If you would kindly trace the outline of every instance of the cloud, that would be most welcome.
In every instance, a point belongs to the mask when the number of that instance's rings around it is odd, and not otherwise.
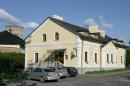
[[[90,18],[89,18],[85,20],[83,24],[84,24],[85,27],[90,26],[98,26],[98,25],[94,19]]]
[[[2,9],[0,9],[0,20],[6,23],[13,24],[17,24],[22,23],[20,20],[13,16],[9,14],[9,13]]]
[[[29,22],[25,23],[19,19],[14,16],[10,14],[6,11],[4,9],[0,9],[0,21],[1,21],[8,24],[19,25],[24,27],[25,28],[34,29],[39,25],[35,22]]]
[[[106,22],[103,16],[99,16],[100,22],[100,26],[99,24],[100,28],[105,29],[111,29],[113,25],[114,24],[108,23]]]
[[[25,27],[28,28],[34,28],[38,27],[38,24],[35,22],[30,22],[26,23]]]
[[[92,26],[96,26],[100,28],[101,29],[110,29],[114,26],[111,24],[106,22],[106,21],[103,16],[99,16],[99,22],[96,22],[95,19],[91,18],[86,19],[83,23],[84,27]]]

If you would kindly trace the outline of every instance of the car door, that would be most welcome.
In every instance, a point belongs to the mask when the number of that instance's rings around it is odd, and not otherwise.
[[[43,78],[43,74],[44,74],[42,70],[42,68],[39,68],[37,72],[38,73],[35,73],[36,80],[37,78],[39,81],[42,76]]]
[[[35,68],[31,73],[30,75],[31,79],[37,79],[37,73],[39,69],[40,68]]]

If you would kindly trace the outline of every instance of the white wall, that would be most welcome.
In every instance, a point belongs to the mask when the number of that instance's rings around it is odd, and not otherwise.
[[[126,64],[122,63],[121,62],[121,55],[123,58],[123,62],[125,61],[125,49],[121,48],[119,48],[115,47],[113,43],[111,42],[110,42],[104,46],[101,50],[102,50],[102,60],[101,58],[102,62],[102,68],[105,69],[110,69],[119,68],[123,68],[126,66],[124,65]],[[109,64],[107,61],[107,54],[109,54]],[[113,54],[113,64],[111,61],[111,54]]]

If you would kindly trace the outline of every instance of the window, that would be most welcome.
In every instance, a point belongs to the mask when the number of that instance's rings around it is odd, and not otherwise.
[[[95,53],[95,63],[98,63],[97,58],[97,53]]]
[[[42,69],[40,68],[39,67],[38,72],[42,72]]]
[[[38,63],[38,53],[35,53],[35,63]]]
[[[42,69],[41,68],[37,68],[32,71],[34,72],[42,72]]]
[[[113,58],[113,54],[111,54],[111,63],[113,64],[114,63]]]
[[[32,71],[34,72],[38,72],[39,68],[37,68]]]
[[[121,55],[121,63],[123,63],[123,57]]]
[[[85,62],[88,63],[88,59],[87,52],[85,52]]]
[[[107,54],[107,62],[109,65],[109,54]]]
[[[43,42],[46,42],[46,34],[43,34]]]
[[[57,31],[55,34],[55,39],[56,41],[59,40],[59,33]]]

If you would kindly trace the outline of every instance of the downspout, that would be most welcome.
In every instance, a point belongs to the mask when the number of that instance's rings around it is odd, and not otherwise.
[[[81,52],[81,73],[83,73],[83,62],[82,64],[83,60],[83,39],[82,41]]]
[[[100,71],[102,68],[101,69],[102,64],[102,50],[100,46]]]

